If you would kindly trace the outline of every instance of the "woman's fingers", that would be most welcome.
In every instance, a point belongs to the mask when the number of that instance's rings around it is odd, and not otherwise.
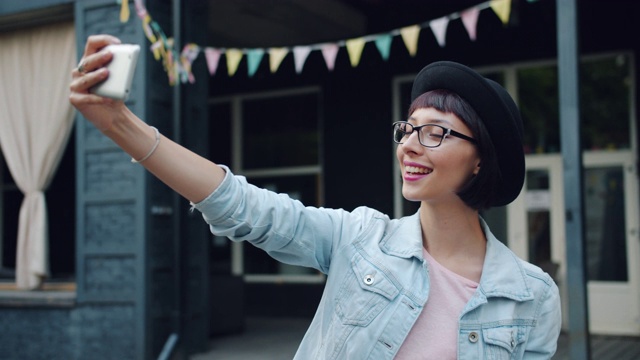
[[[106,50],[90,55],[85,55],[81,60],[78,65],[74,70],[72,77],[80,76],[91,73],[98,69],[100,69],[106,65],[113,58],[113,54]]]
[[[105,67],[112,59],[114,55],[107,50],[104,50],[104,47],[111,44],[120,44],[120,40],[110,35],[93,35],[88,37],[85,47],[85,51],[78,65],[71,73],[72,77],[70,85],[70,91],[69,100],[72,105],[83,114],[85,118],[95,125],[99,130],[105,130],[110,128],[115,118],[123,112],[124,104],[109,98],[99,96],[91,93],[90,89],[99,83],[105,80],[109,75],[109,71]]]
[[[105,50],[101,50],[106,46],[112,44],[117,44],[121,43],[119,39],[110,35],[102,34],[104,35],[92,35],[88,37],[85,47],[85,51],[78,65],[71,75],[74,77],[81,76],[84,74],[92,72],[106,65],[112,58],[112,54]]]
[[[105,68],[101,68],[95,71],[80,73],[79,69],[75,69],[73,72],[70,87],[71,92],[82,93],[88,93],[89,89],[104,80],[108,77],[108,70]]]
[[[95,53],[106,46],[112,44],[120,44],[121,42],[119,39],[113,36],[105,34],[99,35],[93,35],[89,36],[86,43],[85,48],[84,56],[90,55]]]

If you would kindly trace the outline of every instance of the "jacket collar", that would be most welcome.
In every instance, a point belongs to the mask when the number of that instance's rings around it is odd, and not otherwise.
[[[487,240],[487,248],[479,288],[486,297],[505,297],[521,301],[533,299],[533,292],[529,289],[524,267],[516,255],[493,235],[485,221],[480,217],[481,224]],[[393,222],[386,235],[381,240],[379,244],[382,251],[390,255],[405,258],[415,257],[421,261],[425,259],[422,254],[422,235],[418,211],[413,215],[405,217]]]

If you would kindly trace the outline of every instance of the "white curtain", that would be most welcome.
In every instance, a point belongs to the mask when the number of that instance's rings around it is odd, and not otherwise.
[[[74,111],[68,100],[69,93],[70,73],[76,62],[76,47],[74,23],[60,23],[0,34],[0,148],[14,181],[25,196],[20,209],[19,217],[16,262],[16,287],[23,289],[37,289],[49,272],[48,255],[48,231],[46,205],[44,193],[58,165],[72,129]]]

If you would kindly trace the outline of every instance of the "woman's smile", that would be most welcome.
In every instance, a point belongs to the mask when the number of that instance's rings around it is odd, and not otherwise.
[[[404,163],[405,167],[404,178],[405,181],[416,181],[421,179],[432,173],[433,169],[418,164],[412,163]]]

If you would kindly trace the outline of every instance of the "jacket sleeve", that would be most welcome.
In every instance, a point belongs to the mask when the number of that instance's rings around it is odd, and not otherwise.
[[[332,254],[343,238],[352,238],[360,229],[362,216],[342,210],[338,210],[308,207],[284,194],[279,194],[248,184],[244,177],[232,175],[229,169],[225,168],[227,174],[221,185],[208,197],[193,207],[201,212],[212,233],[227,237],[233,241],[247,241],[265,251],[276,260],[286,263],[314,268],[324,273],[328,272]]]
[[[551,359],[557,349],[557,344],[560,333],[562,320],[561,311],[561,304],[557,285],[552,281],[552,282],[542,300],[539,308],[536,325],[531,331],[524,354],[523,359]]]

